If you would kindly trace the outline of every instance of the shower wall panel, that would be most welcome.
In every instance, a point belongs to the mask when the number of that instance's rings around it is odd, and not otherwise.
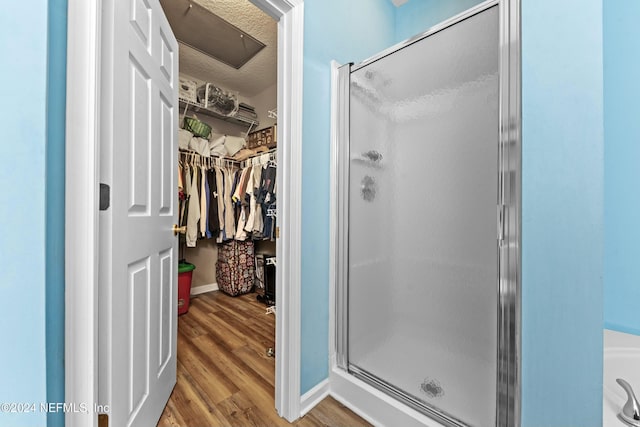
[[[350,94],[348,338],[348,369],[368,377],[423,407],[425,412],[441,413],[455,425],[493,426],[496,421],[498,274],[497,224],[499,117],[499,59],[498,6],[494,6],[365,66],[351,73]]]

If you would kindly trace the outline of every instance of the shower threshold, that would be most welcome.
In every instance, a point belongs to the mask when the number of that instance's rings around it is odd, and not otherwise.
[[[375,388],[400,401],[408,406],[433,419],[447,427],[469,427],[469,426],[451,415],[401,390],[387,382],[353,364],[349,364],[348,371],[350,374]]]

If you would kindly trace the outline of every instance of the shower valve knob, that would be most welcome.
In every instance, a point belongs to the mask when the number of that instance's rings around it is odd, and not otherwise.
[[[368,202],[372,202],[375,198],[377,190],[376,188],[376,184],[375,180],[371,177],[367,175],[363,179],[361,183],[361,194],[363,199]]]
[[[378,162],[382,160],[382,154],[375,150],[371,150],[364,153],[363,152],[363,157],[373,162]]]

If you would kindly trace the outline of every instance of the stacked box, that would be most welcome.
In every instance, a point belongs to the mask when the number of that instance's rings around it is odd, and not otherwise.
[[[247,140],[247,148],[251,149],[259,147],[264,146],[271,149],[277,147],[277,127],[275,124],[274,126],[253,132],[249,133]]]

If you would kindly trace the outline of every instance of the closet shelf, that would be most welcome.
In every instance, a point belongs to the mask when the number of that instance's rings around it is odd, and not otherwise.
[[[186,107],[188,107],[196,113],[202,114],[238,125],[248,126],[250,130],[260,125],[258,120],[245,117],[239,115],[231,116],[227,116],[221,115],[212,110],[206,108],[201,104],[183,98],[179,98],[180,109],[182,110]]]

